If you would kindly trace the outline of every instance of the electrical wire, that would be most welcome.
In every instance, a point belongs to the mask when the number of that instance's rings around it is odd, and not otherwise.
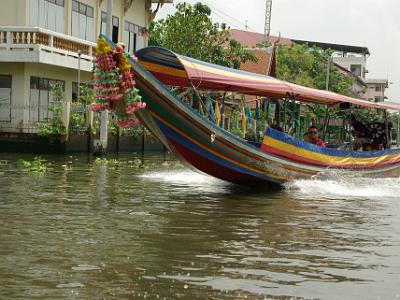
[[[246,24],[239,20],[227,14],[213,5],[208,2],[209,1],[203,0],[202,1],[202,2],[209,6],[216,11],[225,16],[227,17],[225,18],[220,15],[218,16],[224,19],[228,18],[240,24],[244,27],[249,29],[255,32],[257,32],[258,31],[250,27]],[[227,22],[228,24],[230,23],[228,22]]]
[[[215,6],[209,3],[208,1],[204,0],[183,0],[179,2],[201,2],[211,8],[211,13],[221,19],[225,23],[233,28],[238,29],[243,29],[243,27],[247,29],[250,29],[251,31],[258,32],[258,31],[248,26],[248,25],[224,12]],[[176,4],[173,4],[174,9],[175,8]]]

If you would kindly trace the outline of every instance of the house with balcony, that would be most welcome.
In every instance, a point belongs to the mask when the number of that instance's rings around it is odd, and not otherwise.
[[[35,133],[37,129],[37,123],[51,116],[50,106],[54,100],[51,86],[57,82],[64,90],[64,105],[77,99],[78,83],[87,83],[91,80],[92,62],[95,42],[99,33],[106,33],[107,9],[107,0],[1,0],[0,5],[0,133]],[[156,12],[154,5],[160,6],[165,3],[172,3],[172,0],[113,0],[112,11],[112,41],[117,42],[125,42],[127,52],[133,52],[147,45],[147,31],[149,24]]]

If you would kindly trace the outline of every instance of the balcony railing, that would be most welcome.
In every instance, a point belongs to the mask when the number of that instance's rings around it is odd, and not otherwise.
[[[72,56],[77,57],[80,50],[82,59],[91,61],[93,56],[93,49],[96,44],[92,42],[87,41],[67,35],[36,27],[6,27],[0,26],[0,50],[6,50],[10,51],[15,50],[39,50],[66,56]]]

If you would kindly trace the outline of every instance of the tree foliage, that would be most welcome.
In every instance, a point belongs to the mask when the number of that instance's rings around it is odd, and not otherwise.
[[[230,38],[229,29],[226,24],[213,23],[210,17],[211,11],[208,6],[199,2],[193,6],[184,2],[176,5],[177,11],[174,15],[169,15],[165,18],[151,23],[149,30],[149,45],[164,47],[179,54],[187,56],[208,62],[230,67],[239,68],[242,62],[251,61],[257,61],[256,57],[252,52],[247,50],[238,42]]]
[[[305,45],[292,44],[290,47],[285,45],[279,45],[277,59],[277,77],[283,80],[309,87],[323,90],[326,88],[326,84],[328,61],[332,54],[332,50],[325,50],[315,47],[310,48]],[[330,64],[329,79],[329,90],[333,92],[354,97],[355,96],[351,88],[353,84],[353,79],[351,76],[340,73],[338,69]]]
[[[282,80],[308,87],[323,90],[327,89],[326,88],[328,62],[331,58],[332,54],[332,50],[326,50],[316,47],[310,47],[306,45],[293,44],[290,46],[280,44],[277,53],[277,77]],[[330,61],[329,68],[329,82],[328,89],[333,92],[352,97],[356,97],[352,89],[353,84],[355,79],[352,76],[341,73]],[[308,110],[316,121],[326,114],[326,107],[322,105],[308,104]],[[332,109],[329,109],[329,114],[332,114]]]

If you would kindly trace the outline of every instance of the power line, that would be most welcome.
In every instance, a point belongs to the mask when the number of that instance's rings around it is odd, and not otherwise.
[[[251,27],[246,23],[241,21],[227,14],[213,5],[204,0],[200,1],[205,4],[211,8],[211,14],[217,17],[230,26],[237,29],[241,29],[245,28],[246,30],[249,29],[252,31],[256,32],[258,31]],[[190,0],[188,1],[195,2],[200,2],[197,0]],[[176,11],[176,4],[173,4],[173,6]],[[188,0],[183,0],[180,2],[185,2]]]
[[[257,32],[258,31],[250,27],[244,22],[241,21],[227,14],[213,5],[204,0],[201,2],[203,2],[209,6],[213,9],[217,11],[221,14],[232,20],[233,20],[238,23],[241,24],[242,27],[247,28],[248,28],[253,31]],[[226,20],[226,18],[223,18],[224,19]],[[228,21],[227,23],[229,23]],[[222,18],[221,16],[220,17]]]
[[[232,22],[228,20],[223,16],[217,12],[215,11],[210,12],[215,15],[225,22],[226,23],[231,26],[235,28],[239,29],[243,28],[242,24],[240,23],[239,27],[237,24],[233,24]]]

